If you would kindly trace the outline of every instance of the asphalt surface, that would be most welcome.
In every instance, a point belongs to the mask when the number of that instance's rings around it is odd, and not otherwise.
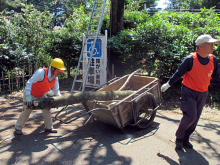
[[[14,126],[19,113],[14,113],[21,110],[21,104],[17,104],[13,110],[9,109],[4,111],[4,115],[0,119],[0,136],[1,140],[0,149],[0,164],[5,165],[14,164],[19,165],[30,164],[45,165],[49,164],[54,165],[128,165],[167,165],[165,164],[174,165],[216,165],[220,164],[220,121],[210,121],[200,120],[196,130],[191,137],[190,141],[194,145],[194,149],[189,149],[175,150],[175,132],[178,126],[181,115],[170,113],[160,110],[157,111],[157,115],[151,127],[143,130],[138,130],[130,126],[125,127],[124,131],[97,120],[89,122],[84,125],[89,116],[82,117],[68,124],[63,124],[58,121],[54,121],[54,126],[59,132],[55,134],[48,134],[44,133],[42,114],[40,110],[33,111],[23,130],[24,135],[20,136],[13,136]],[[83,107],[82,106],[69,106],[65,112],[61,114],[62,119],[66,121],[70,121],[76,116],[82,115],[79,110]],[[61,108],[60,109],[52,109],[53,118]]]

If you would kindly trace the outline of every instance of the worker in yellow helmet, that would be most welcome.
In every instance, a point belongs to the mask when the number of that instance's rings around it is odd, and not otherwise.
[[[59,87],[58,75],[61,73],[64,73],[65,69],[64,67],[64,63],[60,58],[57,58],[53,59],[50,65],[52,67],[46,68],[38,69],[28,81],[27,81],[23,98],[24,105],[23,106],[23,110],[18,119],[15,125],[15,132],[13,132],[17,135],[23,135],[22,129],[24,126],[27,119],[28,119],[31,112],[31,109],[27,109],[29,108],[27,107],[31,105],[33,100],[36,100],[40,98],[47,98],[48,93],[49,94],[54,94],[57,96],[61,96],[60,92]],[[57,133],[57,130],[54,129],[52,123],[52,119],[50,110],[44,110],[42,109],[45,127],[45,132],[52,133]]]

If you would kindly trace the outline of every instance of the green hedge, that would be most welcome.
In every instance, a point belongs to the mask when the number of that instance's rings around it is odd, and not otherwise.
[[[155,76],[161,79],[168,78],[172,75],[186,56],[195,51],[195,41],[198,36],[205,33],[210,34],[216,38],[220,38],[220,26],[219,15],[215,14],[211,9],[209,10],[203,9],[200,13],[196,14],[191,13],[187,12],[183,13],[171,12],[172,11],[167,12],[159,13],[151,17],[146,16],[143,20],[147,19],[142,23],[137,24],[135,28],[130,29],[126,29],[118,34],[109,39],[108,44],[109,48],[110,48],[119,54],[120,58],[120,62],[125,66],[127,74],[138,68],[142,67],[142,59],[146,59],[145,66],[144,68],[146,69],[149,75]],[[133,21],[138,20],[136,17],[144,18],[143,17],[141,12],[139,16],[137,13],[128,15],[135,17],[135,18],[129,18],[129,19],[125,17],[127,21],[129,20]],[[220,48],[219,49],[216,44],[214,48],[214,54],[218,57]]]

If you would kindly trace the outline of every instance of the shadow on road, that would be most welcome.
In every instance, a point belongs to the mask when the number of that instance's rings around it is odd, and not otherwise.
[[[117,143],[123,145],[127,145],[149,137],[154,135],[157,131],[159,127],[159,123],[154,123],[153,126],[148,129],[142,130],[138,130],[133,127],[127,126],[123,131],[110,125],[104,123],[96,120],[85,125],[82,124],[87,120],[88,116],[83,117],[79,122],[74,122],[68,125],[64,125],[58,122],[55,122],[55,128],[59,128],[62,132],[57,134],[47,134],[43,132],[44,128],[43,124],[39,125],[39,120],[42,120],[42,116],[40,115],[26,123],[26,128],[25,130],[29,129],[34,130],[30,134],[24,133],[27,135],[18,136],[16,135],[11,141],[11,143],[6,143],[1,146],[1,151],[6,150],[12,154],[8,160],[7,159],[7,164],[25,163],[32,164],[75,164],[79,164],[79,162],[83,164],[113,164],[128,165],[132,163],[132,158],[124,156],[118,155],[117,151],[113,148],[112,144]],[[71,118],[72,113],[68,118]],[[29,122],[36,122],[33,124]]]
[[[2,143],[0,146],[0,161],[4,164],[38,164],[42,165],[47,164],[80,164],[80,163],[88,165],[97,164],[95,165],[113,164],[128,165],[133,164],[132,155],[128,156],[124,156],[127,154],[119,154],[120,147],[127,145],[134,144],[139,141],[157,135],[159,128],[163,123],[154,122],[152,126],[147,129],[142,130],[138,130],[133,127],[128,126],[124,128],[124,132],[121,130],[112,126],[96,120],[85,125],[83,125],[87,120],[89,116],[85,116],[76,121],[67,125],[63,124],[58,121],[54,121],[54,127],[59,129],[57,134],[47,134],[43,132],[44,128],[41,111],[34,111],[34,116],[27,121],[25,128],[25,135],[12,138],[10,142]],[[175,152],[178,154],[179,160],[175,159],[171,156],[168,156],[163,153],[157,153],[157,157],[163,158],[168,163],[172,165],[180,164],[209,164],[204,155],[210,157],[214,157],[220,161],[220,155],[217,149],[218,142],[200,133],[202,131],[196,131],[191,138],[191,140],[197,143],[205,143],[204,147],[202,152],[190,149],[179,150]],[[214,132],[218,138],[220,125],[218,124],[208,123],[204,125],[198,125],[203,131],[214,131]],[[180,120],[160,114],[156,117],[172,123],[178,124]],[[76,116],[73,115],[80,115],[77,109],[68,112],[66,120],[70,120]],[[14,128],[14,122],[10,123],[6,123],[0,131],[3,132]],[[2,122],[6,122],[13,118],[14,118],[11,113],[0,118]],[[116,149],[114,144],[119,144]],[[126,153],[125,149],[122,153]],[[3,159],[2,155],[6,156]],[[54,116],[55,112],[52,111]],[[143,153],[144,151],[139,151]]]
[[[167,156],[160,153],[156,154],[160,157],[166,160],[169,164],[174,165],[180,164],[183,165],[193,164],[196,165],[208,165],[209,163],[203,155],[206,155],[207,157],[214,158],[220,161],[220,154],[217,146],[219,146],[218,141],[218,137],[220,133],[220,122],[218,121],[214,121],[215,125],[211,120],[210,123],[204,124],[199,124],[198,122],[197,129],[199,126],[199,130],[196,129],[194,133],[190,136],[190,141],[197,145],[198,145],[198,146],[197,148],[202,148],[202,150],[200,149],[199,152],[194,149],[189,149],[185,148],[181,150],[175,149],[177,150],[175,150],[179,157],[179,162],[174,161],[173,159]],[[179,119],[174,118],[170,118],[169,115],[163,115],[162,113],[158,113],[157,117],[175,124],[178,126],[181,118],[182,117],[180,114]],[[212,138],[209,138],[211,137],[206,135],[210,133],[209,132],[213,134]],[[175,133],[176,132],[172,133],[175,134]],[[203,146],[199,146],[200,145],[202,145]]]

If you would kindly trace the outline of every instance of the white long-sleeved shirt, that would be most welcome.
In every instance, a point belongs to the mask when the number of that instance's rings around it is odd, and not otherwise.
[[[35,82],[42,81],[44,78],[45,74],[44,69],[38,69],[27,82],[26,84],[25,91],[25,95],[31,95],[31,90],[32,84],[37,83]],[[56,96],[61,96],[59,88],[59,83],[58,78],[57,76],[55,82],[54,86],[51,89],[54,93]],[[48,80],[51,81],[52,81],[55,76],[51,76],[51,66],[48,70]]]

